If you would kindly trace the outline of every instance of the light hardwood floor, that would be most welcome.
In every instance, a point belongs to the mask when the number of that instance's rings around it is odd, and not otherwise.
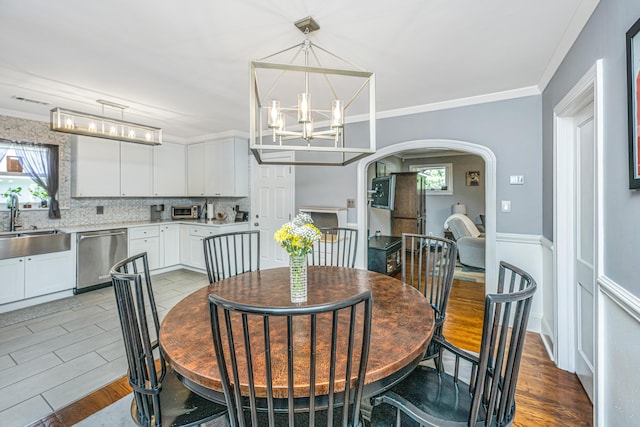
[[[522,360],[516,398],[517,410],[514,426],[592,426],[592,407],[577,378],[574,374],[557,369],[549,359],[538,335],[534,333],[528,333],[525,345],[525,354]],[[476,352],[479,348],[484,304],[484,286],[478,283],[455,281],[450,298],[445,326],[445,334],[452,343]],[[35,427],[68,427],[116,401],[131,392],[125,377],[118,380],[32,424]]]

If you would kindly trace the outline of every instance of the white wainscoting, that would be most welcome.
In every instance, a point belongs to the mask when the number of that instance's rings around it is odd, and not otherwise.
[[[601,277],[598,282],[597,343],[596,372],[596,405],[595,410],[597,425],[604,426],[626,426],[637,425],[640,418],[640,365],[638,357],[640,353],[640,299],[607,277]]]
[[[543,315],[543,304],[545,291],[548,286],[545,282],[546,276],[544,273],[543,252],[540,235],[530,235],[503,233],[496,233],[496,258],[498,261],[505,261],[514,265],[522,269],[531,275],[536,282],[538,286],[531,309],[529,321],[527,330],[540,333]],[[487,283],[487,293],[495,292],[495,284]]]
[[[543,290],[543,309],[540,336],[551,359],[555,362],[555,350],[556,334],[555,330],[556,316],[556,299],[557,294],[553,268],[554,258],[554,249],[553,242],[543,237],[541,239],[542,252],[543,274],[542,284]]]

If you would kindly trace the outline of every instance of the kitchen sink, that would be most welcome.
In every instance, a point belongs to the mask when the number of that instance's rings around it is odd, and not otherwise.
[[[10,232],[0,233],[0,259],[4,259],[43,254],[62,251],[70,250],[71,245],[70,234],[62,231],[53,229],[55,230],[39,230]]]

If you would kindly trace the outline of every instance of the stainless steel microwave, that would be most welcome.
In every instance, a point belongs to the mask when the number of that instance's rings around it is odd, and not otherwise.
[[[171,206],[171,215],[172,219],[197,219],[199,216],[199,205],[192,205],[190,206]]]

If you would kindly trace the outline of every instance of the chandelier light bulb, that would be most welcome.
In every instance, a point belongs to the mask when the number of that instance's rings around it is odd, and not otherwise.
[[[89,131],[91,132],[95,132],[97,131],[97,127],[95,123],[96,122],[90,122],[88,128]]]
[[[338,128],[343,127],[344,123],[344,103],[340,100],[333,100],[331,108],[331,128]]]
[[[299,93],[298,96],[298,123],[306,123],[311,121],[311,114],[310,93]]]
[[[278,128],[278,122],[280,114],[280,102],[276,100],[271,100],[273,101],[269,101],[268,112],[268,128]]]

